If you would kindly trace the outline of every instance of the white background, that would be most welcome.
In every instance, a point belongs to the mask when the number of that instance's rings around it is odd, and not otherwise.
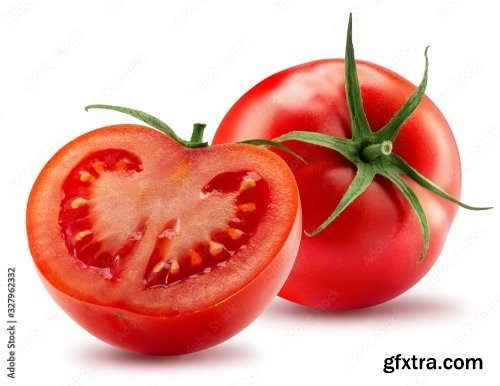
[[[209,140],[226,111],[249,87],[278,70],[315,59],[343,56],[348,12],[354,12],[354,40],[357,57],[379,63],[418,83],[422,74],[424,46],[431,45],[428,95],[440,106],[454,131],[463,160],[463,200],[474,205],[499,205],[498,158],[500,154],[498,108],[500,27],[496,1],[446,0],[412,2],[391,0],[323,1],[278,0],[249,2],[202,0],[161,2],[124,0],[72,1],[2,0],[0,7],[0,117],[2,181],[1,186],[1,292],[0,375],[4,384],[99,385],[258,385],[283,384],[346,385],[376,384],[393,385],[433,385],[452,384],[498,385],[500,378],[500,266],[498,249],[499,209],[476,214],[460,209],[440,258],[430,274],[404,295],[386,304],[363,310],[322,314],[276,299],[259,319],[232,339],[209,350],[183,357],[155,358],[127,354],[102,343],[80,328],[56,306],[43,288],[32,263],[25,236],[25,205],[33,180],[50,156],[67,141],[93,128],[135,120],[112,112],[84,112],[83,107],[91,103],[108,103],[140,108],[160,117],[186,137],[193,121],[207,122]],[[398,354],[428,357],[482,357],[484,371],[401,371],[386,375],[383,371],[383,358]],[[6,378],[6,278],[8,265],[17,267],[17,381]]]

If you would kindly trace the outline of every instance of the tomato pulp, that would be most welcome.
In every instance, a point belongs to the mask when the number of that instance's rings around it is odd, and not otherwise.
[[[297,186],[287,165],[272,152],[251,145],[234,144],[188,149],[157,130],[139,125],[116,125],[95,130],[72,141],[55,154],[38,176],[29,198],[27,209],[27,230],[30,249],[43,283],[57,303],[78,323],[97,337],[111,344],[135,352],[160,355],[189,353],[211,346],[229,338],[253,321],[278,292],[290,271],[297,251],[301,228],[301,217]]]
[[[408,183],[414,190],[426,213],[430,230],[429,247],[424,260],[416,263],[422,250],[422,233],[415,213],[399,191],[385,178],[376,176],[372,184],[325,229],[314,237],[302,236],[298,257],[290,275],[280,293],[282,297],[304,305],[326,310],[349,309],[370,306],[389,300],[409,289],[425,275],[437,259],[457,210],[456,205],[424,189],[409,179]],[[351,138],[351,125],[345,90],[344,60],[333,59],[315,61],[290,68],[273,75],[259,83],[238,100],[223,119],[212,142],[216,144],[254,138],[274,139],[293,130],[316,132],[340,138]],[[425,96],[416,110],[402,128],[394,143],[393,152],[405,160],[418,171],[453,196],[459,197],[461,182],[461,167],[456,143],[447,121],[433,102]],[[282,151],[276,150],[288,163],[298,183],[303,211],[303,226],[306,231],[312,232],[333,212],[355,175],[357,169],[336,151],[305,143],[287,142],[288,146],[308,161],[306,166]],[[364,108],[370,128],[376,132],[386,124],[415,90],[414,85],[394,72],[373,63],[357,61],[357,70]]]

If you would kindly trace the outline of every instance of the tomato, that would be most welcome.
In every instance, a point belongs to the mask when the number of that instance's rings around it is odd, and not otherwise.
[[[267,150],[247,144],[230,144],[189,149],[157,130],[142,125],[115,125],[94,130],[72,141],[57,152],[42,170],[32,189],[27,206],[27,230],[29,245],[37,270],[50,295],[74,320],[98,338],[124,349],[145,354],[166,355],[188,353],[212,346],[231,337],[255,319],[276,295],[291,269],[298,247],[301,229],[301,218],[297,186],[290,170],[278,156]]]
[[[403,195],[387,178],[377,175],[365,191],[340,214],[330,225],[313,237],[302,236],[298,257],[291,273],[279,295],[296,303],[327,310],[350,309],[374,305],[398,296],[419,281],[434,264],[442,248],[457,210],[456,205],[426,190],[408,178],[403,179],[415,193],[428,218],[429,238],[428,249],[424,259],[418,263],[423,246],[422,233],[418,218]],[[236,102],[221,122],[213,143],[233,142],[255,137],[271,139],[295,130],[326,134],[332,137],[349,139],[353,137],[352,127],[346,95],[345,61],[340,59],[314,61],[286,69],[267,78],[251,89]],[[393,144],[392,152],[408,162],[412,167],[453,196],[459,196],[461,187],[461,167],[456,143],[445,117],[430,99],[425,95],[416,110],[402,127]],[[312,233],[334,211],[356,175],[356,167],[336,151],[302,142],[287,142],[286,145],[305,158],[308,164],[304,165],[288,155],[277,150],[291,168],[298,184],[302,203],[304,229]],[[365,61],[356,61],[362,102],[370,128],[375,133],[388,123],[415,90],[415,86],[403,77],[384,67]]]

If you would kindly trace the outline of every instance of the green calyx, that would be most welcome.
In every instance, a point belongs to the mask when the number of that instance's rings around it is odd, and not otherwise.
[[[425,60],[425,70],[419,86],[390,121],[375,134],[371,129],[365,115],[357,73],[352,40],[352,13],[349,17],[346,46],[345,61],[346,96],[352,129],[352,139],[338,138],[318,133],[301,131],[292,131],[273,140],[279,143],[294,140],[317,145],[337,151],[357,167],[356,175],[338,205],[327,219],[312,232],[304,232],[309,236],[315,236],[327,227],[358,197],[368,188],[376,175],[381,175],[393,183],[401,192],[413,209],[419,221],[423,236],[423,248],[418,262],[422,261],[428,249],[429,243],[429,227],[425,212],[417,196],[410,186],[402,176],[406,176],[426,189],[449,201],[470,210],[479,210],[492,209],[488,207],[474,207],[464,204],[449,194],[415,170],[401,158],[392,152],[392,145],[402,127],[419,105],[424,95],[427,83],[428,64],[427,47],[424,52]]]
[[[176,134],[172,128],[161,120],[149,114],[142,111],[129,108],[111,105],[95,104],[84,107],[87,112],[90,109],[104,109],[116,111],[132,116],[160,131],[167,135],[182,145],[188,148],[196,148],[207,147],[208,143],[203,141],[203,135],[206,125],[201,123],[195,123],[193,126],[193,132],[189,141],[181,138]]]
[[[183,146],[190,148],[198,148],[207,147],[208,143],[203,141],[203,135],[206,125],[201,123],[194,123],[191,137],[189,141],[183,139],[178,136],[170,126],[158,118],[142,111],[130,108],[111,105],[97,104],[85,106],[85,110],[94,109],[103,109],[117,111],[134,117],[169,136]],[[273,147],[284,151],[298,159],[305,164],[306,162],[302,157],[281,143],[272,140],[260,139],[251,139],[238,142],[259,146],[264,148]]]

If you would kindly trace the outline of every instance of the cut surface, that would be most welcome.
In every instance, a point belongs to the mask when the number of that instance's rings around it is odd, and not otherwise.
[[[70,253],[81,262],[83,267],[93,269],[109,279],[113,278],[119,271],[123,262],[141,238],[144,230],[145,219],[138,218],[134,221],[129,217],[123,219],[120,214],[135,206],[136,199],[125,191],[120,191],[118,182],[113,185],[113,181],[133,180],[135,173],[142,171],[142,165],[138,157],[124,150],[110,149],[93,153],[82,160],[67,176],[62,187],[62,198],[60,206],[59,221],[63,238]]]
[[[158,236],[154,251],[149,260],[144,278],[146,287],[166,286],[188,278],[195,278],[225,264],[229,259],[245,246],[257,227],[260,219],[266,210],[268,198],[268,191],[266,182],[255,172],[240,171],[220,174],[213,178],[200,192],[200,200],[191,208],[183,208],[174,219],[168,221],[165,227]],[[250,206],[255,210],[243,210]]]
[[[28,207],[30,246],[41,274],[57,289],[83,300],[143,313],[166,315],[192,311],[219,302],[245,286],[268,265],[288,236],[297,217],[298,203],[296,188],[288,168],[274,154],[250,145],[225,145],[214,148],[185,149],[159,132],[140,126],[126,125],[100,129],[85,135],[66,146],[50,161],[35,184]],[[52,197],[62,197],[57,203]]]

